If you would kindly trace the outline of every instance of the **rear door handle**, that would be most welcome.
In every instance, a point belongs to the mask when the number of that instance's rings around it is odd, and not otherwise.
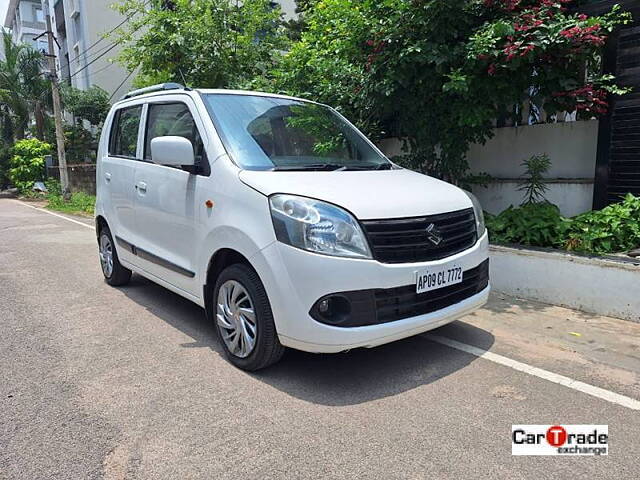
[[[111,173],[106,172],[104,176],[105,176],[105,180],[108,182],[112,181],[111,180]]]
[[[144,182],[139,182],[135,187],[139,192],[146,193],[147,189],[147,184]]]

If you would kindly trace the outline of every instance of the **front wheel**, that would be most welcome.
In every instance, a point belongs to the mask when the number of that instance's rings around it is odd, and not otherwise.
[[[226,355],[230,362],[241,369],[251,371],[259,370],[275,363],[283,356],[284,348],[279,342],[268,297],[261,281],[255,271],[243,264],[237,264],[226,268],[219,276],[216,282],[213,294],[216,327]]]
[[[119,286],[128,283],[132,274],[131,270],[124,267],[120,264],[115,247],[112,236],[108,228],[106,226],[101,229],[98,242],[99,244],[99,255],[102,272],[108,284],[112,286]]]

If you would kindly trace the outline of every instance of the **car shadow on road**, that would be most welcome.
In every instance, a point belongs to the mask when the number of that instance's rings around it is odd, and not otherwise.
[[[516,317],[524,313],[550,313],[552,315],[560,309],[565,309],[565,313],[573,318],[583,320],[595,320],[602,317],[600,315],[547,303],[532,300],[514,296],[504,293],[495,291],[491,293],[489,301],[483,308],[499,315],[506,314],[512,315]]]
[[[354,405],[394,395],[433,383],[464,368],[475,360],[475,356],[435,343],[424,336],[420,335],[370,349],[357,349],[349,352],[334,354],[317,354],[288,350],[280,362],[259,372],[249,373],[255,380],[263,382],[289,395],[311,403],[332,406]],[[135,274],[129,286],[122,288],[122,292],[129,298],[153,313],[158,318],[192,338],[194,342],[188,342],[180,345],[185,348],[208,348],[220,356],[224,356],[214,325],[207,320],[203,309],[189,301]],[[473,340],[473,345],[488,351],[495,339],[491,333],[461,321],[457,321],[445,327],[446,337],[455,338],[460,335]],[[443,329],[437,329],[434,333],[443,334]]]

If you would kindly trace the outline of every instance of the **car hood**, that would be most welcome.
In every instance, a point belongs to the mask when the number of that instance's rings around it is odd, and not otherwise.
[[[338,205],[350,211],[359,219],[403,218],[448,212],[472,207],[471,201],[462,190],[448,183],[405,169],[375,171],[338,171],[330,172],[308,171],[304,172],[270,171],[254,171],[244,170],[239,173],[240,180],[247,185],[268,196],[277,193],[293,194],[317,199]]]

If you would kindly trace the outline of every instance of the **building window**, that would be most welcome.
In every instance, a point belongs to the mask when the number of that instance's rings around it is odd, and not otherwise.
[[[44,23],[45,21],[43,10],[40,8],[36,8],[35,11],[35,18],[36,22]]]
[[[75,43],[79,43],[81,41],[82,37],[82,30],[81,26],[80,17],[76,15],[73,20],[74,37]]]
[[[80,50],[78,45],[77,45],[73,48],[74,57],[76,60],[76,64],[78,70],[81,67],[82,63],[80,56]]]

